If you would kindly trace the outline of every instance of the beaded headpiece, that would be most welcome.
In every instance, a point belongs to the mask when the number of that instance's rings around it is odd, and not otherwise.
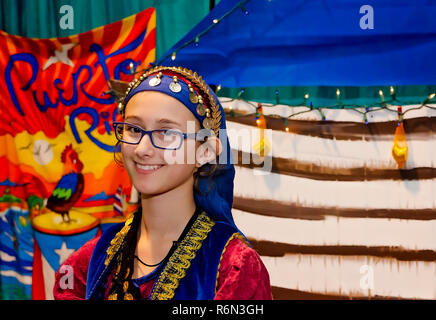
[[[120,113],[124,119],[126,104],[135,93],[148,90],[159,91],[168,94],[177,99],[187,106],[200,122],[204,128],[213,130],[216,136],[218,136],[222,118],[220,107],[216,97],[210,88],[201,77],[194,72],[186,68],[176,67],[156,66],[129,83],[129,85],[125,93],[125,97],[118,107]]]

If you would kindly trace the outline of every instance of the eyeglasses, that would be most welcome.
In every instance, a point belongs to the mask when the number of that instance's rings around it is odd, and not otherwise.
[[[148,135],[149,136],[153,146],[160,149],[171,150],[177,150],[182,146],[184,139],[190,138],[199,141],[205,141],[210,134],[206,134],[203,129],[197,133],[184,133],[175,129],[160,129],[147,131],[138,126],[125,122],[114,122],[115,135],[118,141],[129,144],[139,144],[144,135]]]

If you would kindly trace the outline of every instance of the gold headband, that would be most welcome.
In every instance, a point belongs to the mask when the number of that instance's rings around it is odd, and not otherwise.
[[[155,66],[144,73],[138,78],[135,79],[129,83],[123,97],[122,97],[118,107],[120,113],[124,119],[125,109],[124,99],[127,97],[131,90],[135,89],[141,82],[151,75],[156,74],[156,78],[160,79],[162,72],[169,71],[178,74],[192,83],[196,87],[199,92],[199,96],[193,97],[190,96],[190,101],[195,104],[198,103],[196,110],[198,115],[201,116],[206,115],[202,122],[203,127],[213,130],[216,136],[218,136],[222,118],[220,109],[215,98],[212,94],[209,87],[203,79],[194,72],[186,68],[178,67]],[[187,84],[190,89],[193,87]],[[177,82],[177,79],[173,80]]]

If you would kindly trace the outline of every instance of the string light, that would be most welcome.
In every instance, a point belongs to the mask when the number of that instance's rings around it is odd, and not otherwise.
[[[216,87],[216,93],[218,93],[221,89],[222,88],[220,84]]]
[[[398,126],[400,126],[403,120],[403,115],[400,115],[399,117]]]
[[[337,97],[337,101],[339,105],[340,103],[340,94],[341,94],[339,89],[337,89],[336,93]]]
[[[304,96],[303,106],[304,104],[306,106],[308,98],[309,98],[309,94],[307,92]]]
[[[382,90],[379,90],[379,95],[382,102],[386,101],[384,99],[384,95]]]
[[[245,91],[245,89],[241,89],[236,98],[236,99],[240,99],[240,98]]]
[[[176,52],[177,52],[190,45],[193,43],[196,48],[199,44],[199,37],[200,37],[206,34],[216,26],[221,21],[230,15],[236,10],[242,9],[242,11],[246,14],[244,15],[248,15],[248,11],[242,6],[251,0],[242,0],[230,10],[228,11],[220,17],[212,20],[212,24],[207,27],[193,38],[180,45],[179,47],[175,48],[175,51],[171,55],[171,60],[174,61],[176,57]],[[160,59],[156,61],[155,65],[161,65],[163,61],[167,59],[170,55],[168,54],[161,57]],[[136,71],[142,73],[148,71],[151,67],[144,69]]]
[[[402,108],[403,107],[399,106],[397,108],[398,115],[399,117],[398,126],[400,126],[402,121],[403,121],[403,117]]]
[[[384,98],[382,103],[375,103],[369,106],[365,105],[347,105],[349,110],[362,114],[365,125],[369,124],[367,113],[370,112],[385,110],[391,112],[396,112],[399,118],[398,122],[398,126],[400,126],[404,118],[405,113],[425,107],[431,109],[436,110],[436,108],[425,104],[436,97],[436,93],[430,93],[425,100],[419,107],[409,108],[404,112],[402,112],[402,107],[398,105],[397,110],[393,110],[391,105],[387,104]],[[283,117],[277,114],[269,114],[269,116],[276,118],[280,118],[284,120],[284,130],[289,133],[288,119],[303,113],[310,112],[315,109],[319,112],[323,121],[327,120],[325,115],[322,110],[322,108],[329,109],[339,109],[338,105],[326,106],[314,108],[313,104],[311,101],[310,104],[309,109],[297,112],[287,117]],[[284,104],[282,105],[291,108],[306,107],[305,102],[309,98],[309,94],[304,94],[304,101],[301,105],[288,105]],[[259,116],[258,105],[257,107],[251,102],[244,100],[250,105],[256,108],[255,117],[256,123],[259,124]],[[231,99],[228,101],[220,101],[223,103],[230,102],[240,98],[245,89],[241,89],[241,90],[235,99]],[[277,104],[265,104],[262,106],[274,108]],[[417,103],[415,102],[406,102],[401,105],[412,105]],[[235,116],[234,111],[231,107],[230,112],[232,116]],[[277,98],[279,92],[276,88],[275,94]],[[383,96],[382,90],[379,90],[379,96]],[[391,93],[396,94],[392,87]],[[365,111],[360,111],[361,107],[365,109]],[[243,116],[248,116],[245,112]],[[339,89],[336,91],[340,93]],[[237,117],[242,115],[235,115]],[[344,108],[344,104],[342,108]]]
[[[395,95],[395,91],[393,86],[390,86],[390,94],[392,98],[392,100],[396,100]]]
[[[424,102],[423,104],[427,104],[429,102],[434,98],[436,94],[435,93],[431,93]]]
[[[261,123],[260,122],[260,120],[258,120],[260,116],[260,112],[262,109],[261,110],[262,106],[262,105],[263,104],[259,103],[258,102],[256,110],[256,114],[255,119],[257,124]]]
[[[318,108],[318,110],[320,113],[323,121],[326,121],[326,118],[324,114],[321,109],[322,108]]]
[[[218,23],[230,15],[236,10],[242,9],[242,10],[247,16],[249,11],[245,9],[244,5],[251,0],[243,0],[238,2],[235,6],[220,17],[212,20],[213,23],[207,27],[201,32],[199,33],[193,38],[180,45],[177,49],[176,47],[175,50],[171,55],[171,60],[175,60],[176,56],[176,52],[177,52],[190,45],[193,43],[197,47],[199,43],[198,38],[206,34],[211,30],[218,25]],[[163,61],[169,58],[170,54],[163,56],[158,60],[156,61],[154,65],[161,65]],[[134,73],[143,73],[149,70],[152,66],[141,70],[138,70]]]
[[[234,117],[234,112],[232,106],[229,107],[230,112],[230,116],[233,117]]]

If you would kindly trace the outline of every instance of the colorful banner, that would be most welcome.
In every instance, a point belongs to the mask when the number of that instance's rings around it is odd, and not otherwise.
[[[67,257],[111,223],[122,220],[127,212],[135,207],[130,181],[125,170],[114,162],[114,146],[116,141],[113,133],[112,122],[119,119],[114,95],[110,94],[107,80],[114,79],[129,81],[134,78],[133,72],[143,69],[155,60],[156,24],[155,10],[150,8],[133,16],[88,32],[64,38],[50,39],[33,39],[10,35],[0,31],[0,254],[0,299],[49,299],[53,297],[52,293],[54,274]]]

